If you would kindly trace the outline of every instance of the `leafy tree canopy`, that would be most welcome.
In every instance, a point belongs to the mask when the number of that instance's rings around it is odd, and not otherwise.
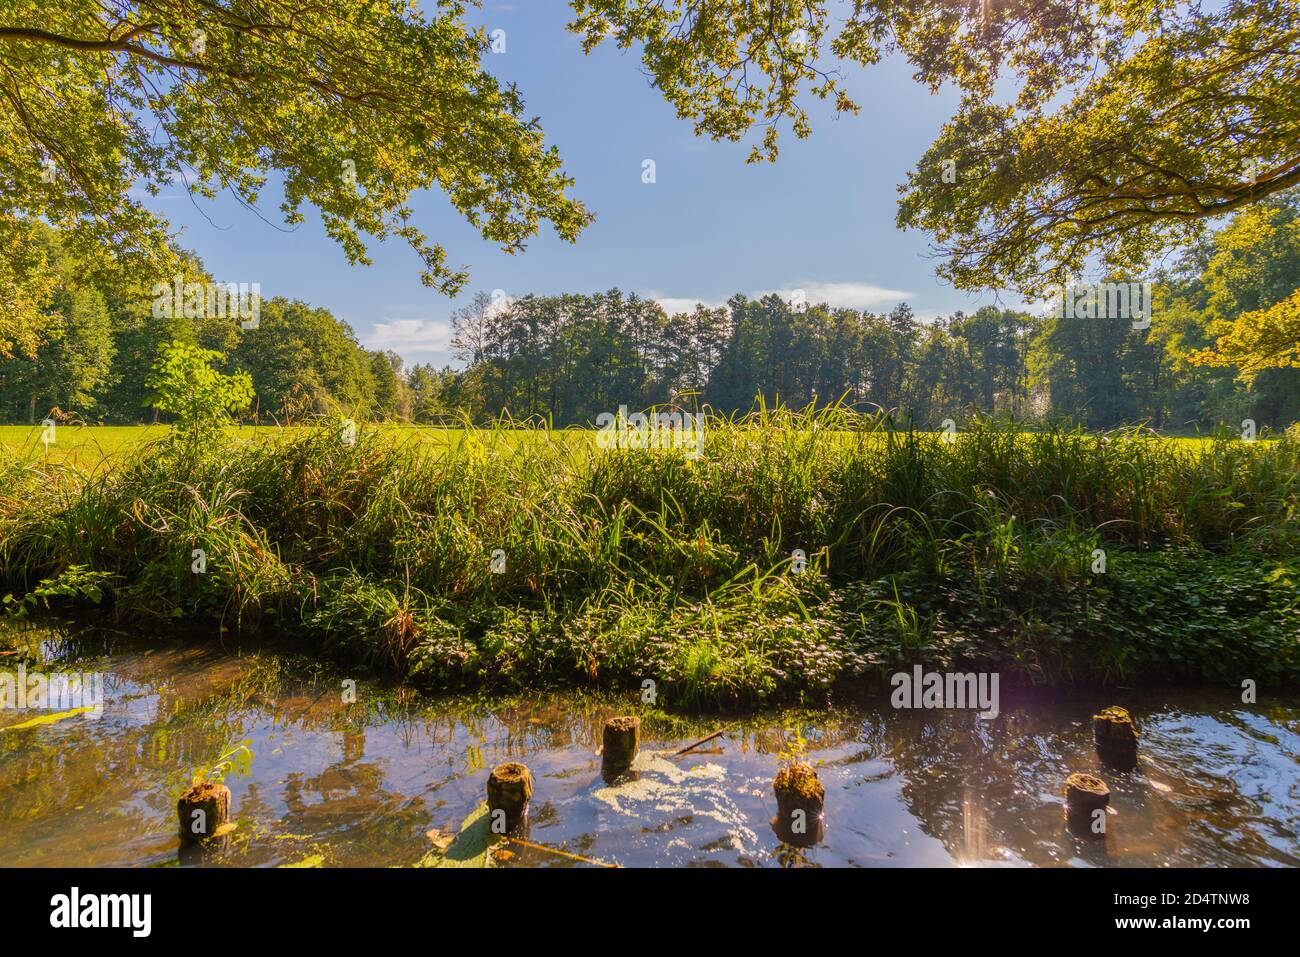
[[[155,195],[169,182],[208,198],[225,189],[254,206],[272,170],[283,174],[281,213],[290,226],[303,222],[303,204],[314,206],[351,263],[368,263],[364,235],[403,238],[422,258],[424,283],[452,295],[468,280],[465,270],[449,265],[446,250],[412,225],[408,197],[417,190],[439,186],[456,209],[487,239],[516,252],[546,219],[569,241],[592,217],[568,192],[571,182],[514,88],[503,86],[479,65],[489,38],[464,24],[464,3],[440,0],[428,16],[407,0],[62,0],[7,0],[0,28],[0,352],[17,345],[30,354],[39,344],[46,265],[34,236],[40,218],[58,227],[68,251],[89,266],[129,275],[170,276],[177,258],[163,222],[141,204],[136,188]]]
[[[1190,359],[1197,364],[1213,366],[1233,366],[1248,381],[1264,368],[1300,368],[1300,289],[1289,297],[1269,307],[1245,313],[1230,323],[1215,323],[1210,330],[1220,334],[1213,349],[1206,349],[1193,354]]]
[[[951,82],[965,94],[958,110],[902,186],[897,223],[933,234],[941,275],[962,288],[1011,288],[1039,297],[1048,283],[1065,285],[1093,260],[1109,271],[1131,274],[1168,246],[1193,241],[1208,221],[1300,183],[1300,0],[1227,0],[1213,5],[1157,0],[861,0],[843,5],[822,0],[572,0],[587,50],[611,36],[623,48],[639,42],[652,80],[682,117],[694,119],[697,133],[733,141],[761,129],[750,160],[774,159],[783,122],[802,138],[811,130],[805,95],[828,99],[840,113],[857,111],[834,61],[870,64],[893,52],[905,55],[932,90]],[[996,81],[1009,75],[1018,79],[1018,93],[1010,104],[995,103]]]
[[[1192,353],[1191,360],[1197,364],[1236,368],[1239,375],[1251,380],[1264,369],[1300,367],[1300,196],[1290,192],[1285,198],[1256,205],[1236,215],[1228,226],[1214,236],[1204,273],[1209,334],[1218,337],[1214,348]]]

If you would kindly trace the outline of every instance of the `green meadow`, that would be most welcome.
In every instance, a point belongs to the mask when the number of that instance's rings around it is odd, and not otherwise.
[[[47,446],[42,442],[44,426],[0,425],[0,445],[8,455],[29,462],[48,462],[91,468],[106,460],[114,460],[140,446],[165,438],[170,431],[167,425],[110,426],[102,425],[57,425],[53,442]],[[468,432],[464,429],[417,425],[383,424],[369,427],[390,440],[404,441],[410,439],[437,444],[458,443]],[[240,424],[227,427],[226,432],[232,444],[273,441],[288,439],[306,430],[305,426],[257,426]],[[489,435],[497,442],[534,441],[538,433],[535,429],[504,430],[469,430],[480,437]],[[594,433],[585,429],[572,428],[545,433],[576,444],[590,442]],[[1197,448],[1208,439],[1173,436],[1162,439],[1171,445]]]

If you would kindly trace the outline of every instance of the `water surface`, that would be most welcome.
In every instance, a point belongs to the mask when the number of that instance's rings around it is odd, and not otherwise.
[[[173,866],[178,863],[175,800],[192,776],[245,739],[254,754],[246,770],[226,773],[237,829],[211,865],[389,866],[414,864],[475,809],[493,765],[515,759],[531,767],[535,791],[525,838],[536,844],[623,866],[1293,866],[1300,863],[1300,697],[1261,693],[1259,704],[1243,704],[1235,688],[1003,692],[999,717],[982,721],[971,711],[895,711],[886,699],[752,716],[683,718],[642,706],[634,695],[550,694],[497,701],[426,697],[358,677],[354,704],[344,701],[344,674],[288,653],[249,652],[163,640],[108,645],[54,631],[7,626],[0,636],[0,669],[92,670],[104,674],[104,712],[16,730],[13,726],[46,712],[0,710],[0,866]],[[776,810],[771,783],[782,762],[799,753],[814,765],[827,791],[824,835],[815,846],[798,849],[782,843],[769,824]],[[1142,730],[1142,764],[1130,775],[1102,769],[1092,748],[1089,716],[1109,703],[1129,707]],[[1064,824],[1063,779],[1074,770],[1100,773],[1113,790],[1105,838],[1076,838]],[[622,713],[643,714],[640,779],[612,788],[602,779],[598,752],[604,719]],[[574,859],[513,843],[504,866],[585,866]],[[697,754],[675,757],[670,753],[721,727],[727,732]]]

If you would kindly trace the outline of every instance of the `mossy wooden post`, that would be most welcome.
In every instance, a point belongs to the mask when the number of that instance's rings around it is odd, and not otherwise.
[[[633,716],[609,718],[604,725],[602,751],[602,773],[607,778],[616,777],[630,768],[638,752],[639,740],[640,718]]]
[[[231,791],[224,785],[204,782],[191,786],[181,795],[177,805],[178,818],[182,843],[197,843],[206,841],[217,835],[220,829],[229,823],[231,802]]]
[[[492,770],[487,783],[487,803],[489,808],[490,824],[493,833],[499,834],[515,829],[524,818],[533,792],[530,770],[519,762],[509,762],[497,766]]]
[[[822,831],[825,791],[814,769],[806,763],[795,763],[781,768],[773,783],[778,809],[773,825],[782,840],[793,845],[806,846],[821,839]]]
[[[1109,804],[1110,794],[1109,787],[1101,778],[1085,773],[1073,773],[1067,778],[1065,789],[1067,818],[1072,831],[1080,835],[1104,836],[1104,825],[1099,829],[1093,825],[1097,819],[1096,812],[1104,814]]]
[[[1121,707],[1111,705],[1093,717],[1094,740],[1099,755],[1105,763],[1119,770],[1130,770],[1137,766],[1138,735],[1136,728],[1128,711]]]

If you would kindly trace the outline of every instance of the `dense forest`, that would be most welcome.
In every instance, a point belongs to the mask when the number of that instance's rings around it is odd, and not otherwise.
[[[1065,317],[989,306],[922,323],[905,303],[884,314],[736,295],[723,307],[668,316],[657,303],[619,291],[494,299],[482,293],[455,314],[452,345],[461,367],[405,366],[397,354],[365,350],[349,326],[323,308],[281,298],[262,300],[257,328],[245,329],[232,317],[159,315],[149,286],[126,290],[101,280],[61,249],[54,231],[45,236],[57,281],[44,342],[34,353],[0,358],[0,422],[34,422],[49,416],[88,422],[131,423],[154,420],[145,379],[163,344],[179,339],[221,352],[229,370],[247,370],[256,390],[249,421],[292,422],[336,408],[369,419],[437,423],[466,414],[474,420],[545,418],[557,426],[591,423],[604,410],[678,402],[727,414],[748,412],[757,400],[792,405],[841,401],[863,410],[886,409],[927,429],[980,412],[1034,418],[1069,418],[1096,429],[1143,422],[1173,432],[1203,431],[1251,417],[1261,426],[1284,427],[1300,418],[1300,368],[1265,368],[1254,375],[1196,364],[1188,357],[1212,344],[1222,324],[1285,299],[1300,283],[1300,199],[1294,193],[1237,214],[1223,229],[1154,273],[1151,327],[1136,330],[1128,318]],[[189,256],[186,279],[211,280]]]

